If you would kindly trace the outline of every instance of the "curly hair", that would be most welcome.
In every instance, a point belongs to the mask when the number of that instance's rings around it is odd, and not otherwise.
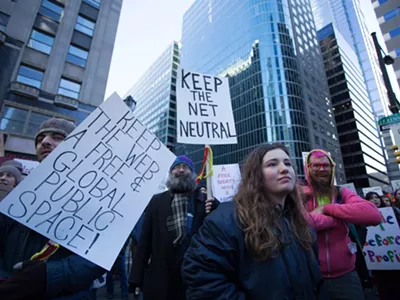
[[[283,231],[280,220],[281,218],[281,212],[276,208],[276,204],[268,198],[268,191],[264,183],[265,182],[262,171],[262,160],[266,153],[272,150],[281,149],[289,156],[289,150],[283,145],[279,143],[261,145],[250,153],[244,165],[242,172],[242,180],[237,193],[234,198],[237,204],[237,208],[239,225],[243,231],[246,245],[248,249],[251,249],[256,260],[261,261],[274,257],[276,252],[279,248],[283,241],[277,237],[283,235]],[[311,251],[313,247],[315,240],[304,214],[305,209],[302,202],[297,196],[296,187],[287,196],[285,202],[285,208],[288,212],[288,221],[291,228],[291,232],[294,237],[300,244],[303,249]]]

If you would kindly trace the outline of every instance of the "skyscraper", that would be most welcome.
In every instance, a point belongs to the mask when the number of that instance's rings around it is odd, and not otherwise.
[[[384,185],[389,184],[388,178],[386,172],[385,160],[383,150],[380,146],[380,141],[379,134],[365,84],[361,69],[358,63],[356,55],[352,48],[335,28],[332,24],[329,24],[318,31],[318,37],[322,53],[332,101],[333,111],[335,116],[347,181],[354,183],[355,187],[359,189],[366,187],[377,185]]]
[[[322,61],[310,6],[307,1],[297,0],[286,1],[278,0],[258,4],[253,1],[195,1],[183,17],[181,66],[187,70],[229,77],[232,104],[236,125],[238,145],[213,146],[215,164],[242,162],[250,151],[261,143],[280,141],[288,146],[300,176],[304,175],[302,153],[316,147],[323,148],[332,153],[338,165],[337,182],[344,182],[345,178],[337,135]],[[202,159],[202,146],[178,145],[176,149],[177,154],[187,153],[198,165]]]
[[[355,53],[362,72],[367,89],[368,95],[377,121],[381,117],[390,114],[389,107],[389,102],[372,40],[366,24],[362,9],[360,0],[311,0],[311,2],[317,31],[321,29],[328,24],[332,23],[337,29],[346,41],[353,49]],[[386,133],[381,133],[381,147],[386,146],[387,154],[387,159],[386,163],[388,174],[391,180],[400,178],[400,172],[391,148],[393,144],[390,134]]]
[[[396,75],[398,85],[400,86],[400,5],[399,1],[395,0],[372,0],[372,2],[383,36],[388,50],[388,54],[392,56],[395,60],[393,67]]]
[[[99,0],[42,0],[20,1],[5,0],[0,2],[0,63],[1,67],[0,78],[0,131],[5,134],[5,144],[0,146],[5,153],[29,157],[34,155],[33,137],[44,120],[53,117],[61,117],[79,123],[104,100],[106,85],[122,3],[122,0],[103,1]]]
[[[174,151],[176,134],[176,82],[177,70],[180,60],[180,52],[178,42],[173,41],[167,48],[153,63],[145,73],[133,86],[128,92],[126,96],[131,95],[136,102],[135,114],[140,121],[166,145],[170,150]]]

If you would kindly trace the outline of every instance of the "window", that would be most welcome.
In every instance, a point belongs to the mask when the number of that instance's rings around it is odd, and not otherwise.
[[[83,50],[72,45],[70,45],[69,50],[67,56],[67,61],[80,66],[85,67],[88,55],[88,51]]]
[[[21,134],[27,136],[34,137],[38,131],[39,127],[44,121],[56,116],[57,117],[61,117],[58,115],[53,115],[51,112],[45,113],[40,112],[38,109],[32,108],[31,109],[27,108],[17,107],[5,105],[2,113],[0,116],[0,130],[7,132]]]
[[[102,1],[98,0],[84,0],[82,1],[88,4],[93,7],[98,8],[100,7],[100,2]]]
[[[398,27],[394,29],[389,32],[391,38],[393,38],[399,35],[400,35],[400,27]]]
[[[29,136],[35,136],[36,134],[39,130],[39,128],[42,123],[50,118],[51,118],[51,116],[38,113],[34,112],[31,112],[29,116],[29,117],[26,129],[25,134]]]
[[[62,78],[61,77],[60,85],[57,93],[71,98],[78,99],[81,86],[81,84]]]
[[[60,21],[63,11],[63,7],[55,3],[48,0],[43,0],[41,6],[39,10],[40,14],[41,14],[50,18],[58,22]]]
[[[50,54],[51,50],[54,40],[54,38],[49,35],[45,34],[34,29],[33,28],[30,39],[27,46],[47,54]]]
[[[40,89],[44,73],[41,71],[32,68],[27,66],[21,65],[16,79],[17,81],[37,88]]]
[[[389,0],[378,0],[379,4],[382,4],[387,2]]]
[[[8,132],[15,133],[23,134],[24,130],[24,126],[28,115],[28,111],[26,110],[21,109],[7,106],[5,106],[3,110],[3,112],[0,124],[0,130]]]
[[[75,26],[75,29],[87,35],[92,36],[94,31],[95,23],[81,16],[78,16],[77,22]]]
[[[384,13],[384,17],[385,21],[387,21],[397,16],[398,15],[400,15],[400,7],[398,7],[390,11],[385,14]]]
[[[9,20],[9,15],[6,14],[2,12],[0,12],[0,31],[6,32],[7,25]]]

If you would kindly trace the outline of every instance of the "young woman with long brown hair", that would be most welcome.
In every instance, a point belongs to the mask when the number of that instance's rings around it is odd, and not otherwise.
[[[183,265],[183,275],[187,290],[187,299],[302,299],[307,300],[327,298],[319,268],[315,237],[304,216],[304,209],[296,193],[296,176],[287,149],[281,144],[266,144],[257,148],[249,155],[242,172],[242,181],[233,202],[221,204],[219,208],[207,218],[197,235],[193,237],[191,245],[186,253]]]

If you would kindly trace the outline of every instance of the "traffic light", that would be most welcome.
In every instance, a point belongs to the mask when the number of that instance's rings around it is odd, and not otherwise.
[[[394,150],[394,154],[396,158],[396,161],[399,165],[400,163],[400,151],[397,149],[399,149],[398,145],[393,145],[392,148]]]

